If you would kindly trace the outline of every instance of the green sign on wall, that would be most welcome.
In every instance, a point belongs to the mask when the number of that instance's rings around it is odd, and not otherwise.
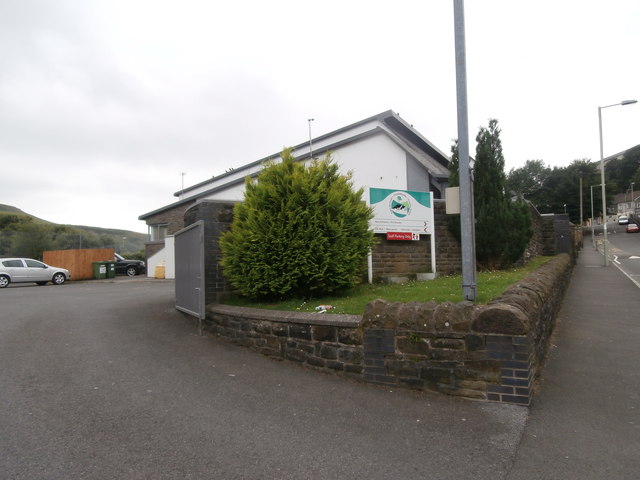
[[[433,234],[434,224],[432,192],[421,192],[375,188],[369,188],[369,203],[374,212],[374,217],[371,222],[373,233],[402,232],[407,232],[419,234]]]

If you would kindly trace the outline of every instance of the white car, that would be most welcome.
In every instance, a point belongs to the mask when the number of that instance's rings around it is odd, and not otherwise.
[[[69,270],[62,268],[50,266],[42,262],[33,259],[25,258],[0,258],[0,288],[4,288],[8,287],[10,283],[28,283],[32,282],[42,286],[51,281],[55,285],[61,285],[71,278]]]
[[[621,225],[625,225],[629,223],[629,219],[628,216],[624,215],[620,215],[618,218],[618,224]]]

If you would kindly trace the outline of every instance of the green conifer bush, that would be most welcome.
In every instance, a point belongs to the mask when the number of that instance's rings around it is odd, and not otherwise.
[[[488,127],[481,127],[476,137],[476,152],[474,163],[473,191],[475,216],[476,259],[480,268],[490,270],[510,267],[521,258],[533,233],[528,206],[520,199],[513,200],[506,188],[505,162],[500,137],[501,132],[496,119],[490,119]],[[449,186],[459,186],[459,163],[457,142],[453,143],[452,150],[452,158],[449,166],[450,170]],[[460,239],[460,215],[452,215],[449,219],[449,231]]]
[[[282,162],[268,164],[254,180],[246,178],[244,202],[236,204],[232,226],[221,236],[220,245],[223,253],[222,264],[225,276],[242,295],[258,299],[318,296],[352,286],[360,281],[365,259],[373,245],[373,233],[368,229],[372,213],[363,200],[363,189],[354,191],[350,174],[342,175],[338,173],[338,167],[328,155],[307,165],[294,159],[290,149],[285,149],[281,154]]]

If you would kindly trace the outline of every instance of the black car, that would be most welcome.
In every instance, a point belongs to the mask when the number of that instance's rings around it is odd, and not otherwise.
[[[114,259],[116,262],[115,269],[117,274],[125,274],[129,276],[134,276],[146,272],[145,262],[140,260],[131,260],[123,258],[120,254],[114,253]]]

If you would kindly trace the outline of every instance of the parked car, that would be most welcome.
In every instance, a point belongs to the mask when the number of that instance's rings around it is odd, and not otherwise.
[[[628,216],[624,215],[620,215],[618,218],[618,224],[621,225],[625,225],[629,223],[629,219]]]
[[[127,259],[116,253],[114,255],[114,259],[116,262],[115,266],[116,274],[125,274],[129,276],[135,276],[142,273],[145,273],[146,269],[145,262],[140,260],[131,260]]]
[[[10,283],[35,283],[42,286],[51,281],[55,285],[61,285],[71,278],[69,270],[63,268],[50,266],[42,262],[28,258],[2,258],[0,261],[0,288],[4,288],[8,287]]]
[[[628,225],[627,223],[626,232],[629,233],[636,233],[640,232],[640,228],[637,224],[633,223],[629,223]]]

